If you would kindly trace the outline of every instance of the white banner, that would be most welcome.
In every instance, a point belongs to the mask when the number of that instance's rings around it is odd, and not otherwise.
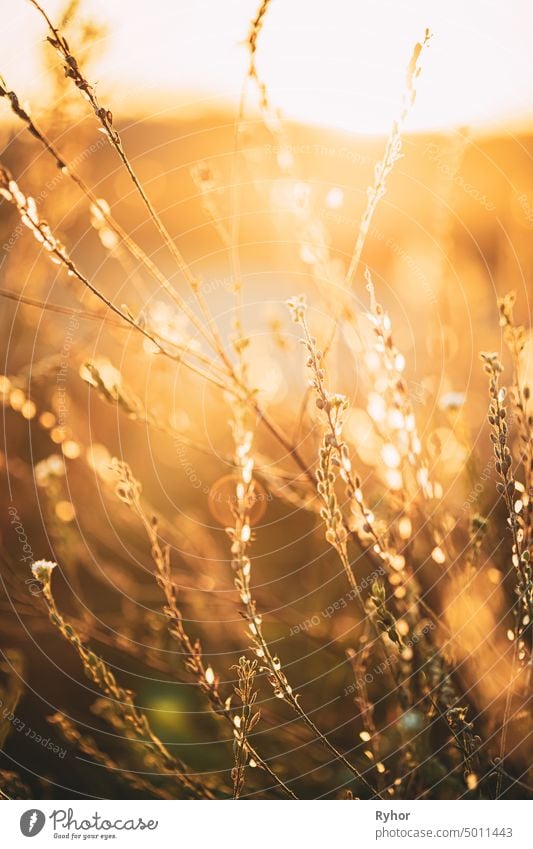
[[[292,846],[307,849],[387,847],[407,847],[411,849],[438,849],[442,847],[513,847],[517,849],[531,849],[533,804],[523,801],[414,801],[383,803],[356,801],[243,801],[232,804],[224,801],[145,801],[141,800],[65,801],[52,800],[33,803],[26,801],[6,801],[0,806],[1,846],[7,849],[32,846],[36,849],[67,844],[127,847],[193,847],[197,849],[232,846],[259,849],[288,849]]]

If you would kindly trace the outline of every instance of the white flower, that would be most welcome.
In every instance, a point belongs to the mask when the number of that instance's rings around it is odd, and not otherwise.
[[[37,580],[44,584],[49,583],[53,569],[58,565],[55,562],[42,559],[32,563],[32,573]]]

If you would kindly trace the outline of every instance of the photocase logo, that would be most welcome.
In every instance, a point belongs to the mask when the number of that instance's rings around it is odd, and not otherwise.
[[[45,815],[41,810],[35,809],[30,809],[22,814],[20,821],[20,828],[23,835],[27,837],[33,837],[40,833],[45,824],[46,819]]]

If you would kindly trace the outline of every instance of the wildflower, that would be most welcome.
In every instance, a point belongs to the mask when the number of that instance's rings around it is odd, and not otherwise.
[[[51,575],[54,569],[57,565],[57,563],[49,560],[41,559],[33,563],[31,568],[33,575],[38,581],[44,585],[48,585],[51,579]]]
[[[304,319],[307,308],[307,304],[305,295],[302,294],[292,297],[286,302],[290,312],[292,321],[295,323],[301,323]]]

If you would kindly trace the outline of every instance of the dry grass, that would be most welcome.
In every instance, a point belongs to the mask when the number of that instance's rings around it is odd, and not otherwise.
[[[103,105],[63,32],[35,0],[30,0],[48,28],[48,41],[60,60],[67,84],[75,87],[89,106],[159,242],[157,251],[144,246],[146,230],[128,227],[65,153],[4,82],[0,94],[23,129],[84,202],[82,215],[125,287],[104,284],[69,239],[61,213],[45,220],[41,200],[26,192],[33,175],[13,176],[5,164],[0,167],[0,193],[12,215],[37,242],[39,274],[51,281],[50,262],[73,305],[48,303],[43,306],[74,321],[98,322],[107,359],[94,355],[90,336],[71,354],[84,381],[119,418],[167,446],[155,476],[179,481],[177,509],[158,495],[139,448],[94,439],[80,397],[75,415],[60,416],[61,361],[54,352],[37,361],[25,350],[26,362],[0,379],[6,417],[39,426],[55,447],[25,461],[6,446],[6,461],[25,490],[35,481],[46,505],[45,539],[27,533],[9,483],[9,520],[28,559],[23,576],[8,545],[3,548],[5,600],[24,629],[2,633],[6,686],[1,692],[0,741],[7,758],[1,765],[0,784],[3,796],[54,795],[60,764],[37,764],[43,785],[7,763],[26,672],[7,658],[11,647],[36,660],[39,642],[68,669],[69,689],[46,708],[49,725],[88,766],[69,790],[83,793],[92,763],[106,775],[102,794],[163,798],[325,797],[350,798],[494,798],[529,795],[533,504],[533,421],[525,358],[530,330],[515,323],[513,295],[500,300],[499,313],[512,368],[507,393],[501,353],[481,354],[489,382],[488,421],[498,482],[477,508],[458,509],[441,481],[444,447],[433,437],[411,391],[407,363],[363,257],[376,214],[401,153],[403,128],[412,106],[429,34],[416,46],[408,67],[404,99],[375,171],[347,262],[336,258],[322,220],[303,195],[293,210],[294,240],[305,252],[309,272],[305,295],[294,295],[290,279],[283,284],[288,311],[260,335],[249,327],[251,295],[242,270],[241,215],[246,199],[240,174],[249,163],[244,149],[249,89],[255,87],[265,131],[285,155],[278,158],[279,180],[293,179],[288,136],[259,73],[260,38],[271,3],[262,2],[248,32],[249,61],[231,155],[232,186],[225,191],[214,166],[202,159],[193,166],[191,178],[229,264],[231,279],[222,310],[178,245],[166,217],[160,214],[109,108]],[[291,389],[282,405],[267,402],[258,380],[257,335],[281,355]],[[189,725],[177,740],[146,697],[155,676],[182,696]],[[457,474],[464,490],[477,451],[482,464],[487,448],[470,444],[466,425],[457,419],[455,441],[470,459]],[[364,405],[377,453],[375,463],[367,462],[353,426]],[[156,398],[170,399],[178,380],[178,414],[170,415],[141,383],[152,367]],[[4,288],[1,292],[32,309],[43,301]],[[95,527],[101,506],[114,523],[111,536]],[[72,502],[64,463],[82,492],[81,502]],[[215,440],[201,439],[203,417],[212,418]],[[179,501],[187,478],[196,495]],[[76,656],[91,687],[78,680]]]

